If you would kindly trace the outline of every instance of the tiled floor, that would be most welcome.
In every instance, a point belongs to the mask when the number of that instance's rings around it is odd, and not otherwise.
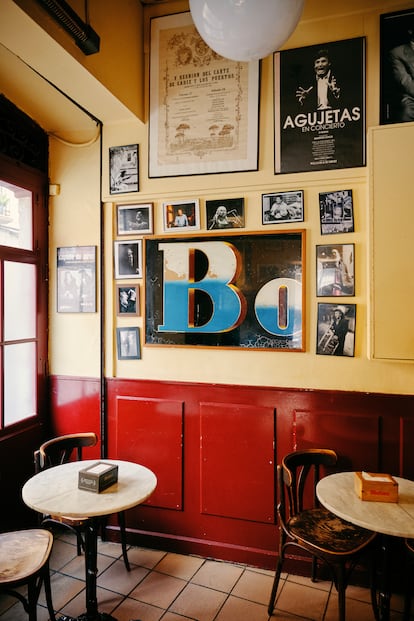
[[[247,566],[135,547],[129,549],[131,572],[127,572],[123,564],[120,545],[114,543],[98,542],[98,598],[100,612],[111,614],[119,621],[268,621],[267,606],[273,579],[273,572],[257,569]],[[272,621],[337,621],[336,591],[329,582],[311,583],[310,579],[291,575],[283,575]],[[69,535],[63,535],[55,539],[51,560],[53,606],[59,613],[74,616],[80,615],[85,609],[84,556],[77,557],[74,539]],[[347,621],[374,621],[368,590],[351,586],[347,590]],[[3,596],[0,600],[0,621],[28,621],[22,605],[11,598]],[[401,621],[402,599],[393,596],[391,621]],[[38,608],[38,621],[45,621],[49,619],[42,591]]]

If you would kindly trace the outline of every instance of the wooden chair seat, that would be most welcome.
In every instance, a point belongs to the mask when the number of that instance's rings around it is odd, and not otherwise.
[[[0,533],[0,591],[13,596],[20,600],[29,616],[29,621],[37,621],[36,608],[41,587],[44,583],[47,606],[51,621],[55,621],[55,617],[51,595],[49,567],[49,558],[52,550],[53,538],[52,534],[44,529],[29,529],[25,530]],[[27,585],[27,597],[23,595],[21,589],[22,585]]]

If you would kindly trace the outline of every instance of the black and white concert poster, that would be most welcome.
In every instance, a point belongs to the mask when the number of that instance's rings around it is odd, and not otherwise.
[[[366,161],[365,122],[365,37],[325,43],[274,53],[275,156],[275,174],[339,169],[365,166]]]

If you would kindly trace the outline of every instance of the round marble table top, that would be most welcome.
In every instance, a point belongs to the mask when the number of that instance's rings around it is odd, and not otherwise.
[[[75,518],[108,515],[128,509],[145,501],[153,492],[157,484],[156,476],[152,471],[142,465],[125,461],[105,459],[101,460],[87,460],[71,462],[46,469],[35,475],[26,482],[22,489],[22,498],[26,505],[41,513]],[[99,493],[78,489],[78,471],[88,467],[98,461],[105,463],[118,465],[118,482]]]
[[[355,490],[354,484],[355,472],[343,472],[326,476],[319,481],[316,488],[317,496],[322,505],[336,515],[349,522],[376,532],[388,535],[410,538],[414,538],[414,482],[400,477],[394,477],[399,487],[399,495],[397,503],[370,501],[364,501],[359,498]]]

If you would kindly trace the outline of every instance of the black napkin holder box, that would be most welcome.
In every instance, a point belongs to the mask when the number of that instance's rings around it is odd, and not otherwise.
[[[78,484],[78,488],[84,490],[99,493],[103,491],[118,481],[118,465],[110,464],[98,461],[79,471]]]

